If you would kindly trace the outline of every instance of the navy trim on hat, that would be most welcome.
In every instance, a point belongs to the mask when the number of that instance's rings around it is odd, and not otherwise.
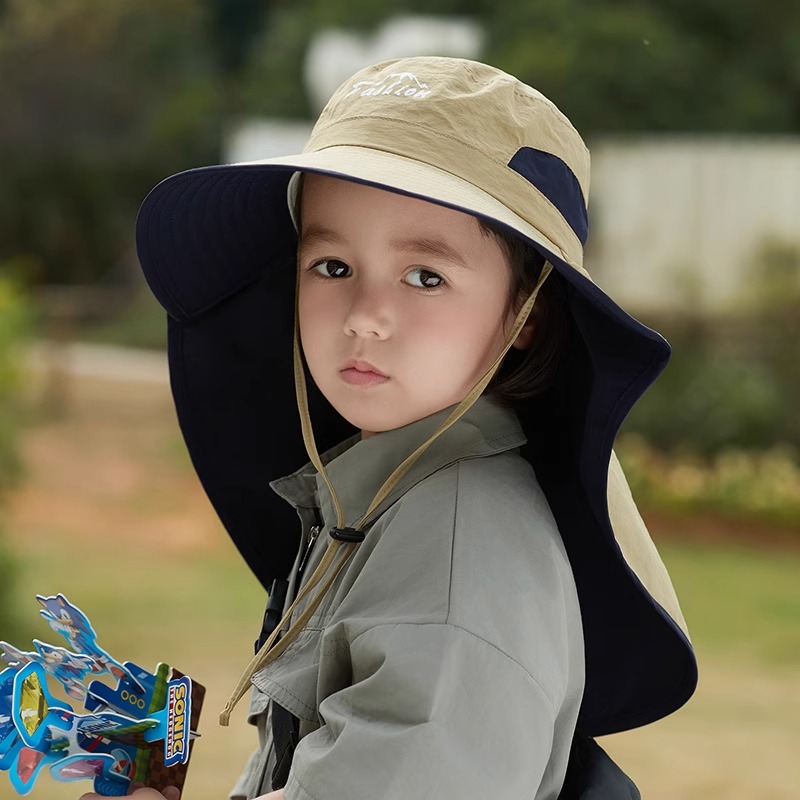
[[[508,166],[526,179],[534,186],[555,206],[572,228],[582,245],[586,244],[588,233],[588,214],[582,190],[576,176],[565,162],[555,155],[527,146],[519,149],[509,162]]]

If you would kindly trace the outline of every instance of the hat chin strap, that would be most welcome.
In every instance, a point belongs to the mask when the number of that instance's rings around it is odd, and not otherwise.
[[[220,725],[227,727],[232,709],[248,691],[253,675],[277,659],[297,637],[314,613],[359,542],[331,538],[322,560],[299,592],[281,620],[245,669],[219,718]],[[355,527],[352,531],[360,531],[371,514],[388,495],[397,483],[434,440],[458,420],[474,403],[488,384],[525,323],[541,287],[552,270],[552,264],[545,262],[537,283],[518,314],[504,347],[491,366],[435,432],[400,464],[384,483]],[[339,498],[320,459],[314,439],[308,407],[306,386],[300,351],[299,336],[299,286],[300,272],[298,268],[296,281],[293,350],[295,386],[304,442],[311,461],[327,484],[336,512],[336,528],[345,528],[346,524]],[[281,632],[290,621],[295,606],[321,583],[321,588],[301,614],[279,639]],[[334,561],[334,566],[327,578],[323,579]]]

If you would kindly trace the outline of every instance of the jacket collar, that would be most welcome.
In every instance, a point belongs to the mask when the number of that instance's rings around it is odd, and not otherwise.
[[[396,429],[376,433],[362,441],[360,431],[321,454],[320,458],[339,496],[347,526],[354,526],[362,517],[385,481],[402,461],[433,434],[454,408],[456,404]],[[481,395],[471,407],[427,448],[369,518],[370,523],[408,490],[434,472],[459,460],[490,455],[522,446],[527,440],[515,412],[498,404],[486,395]],[[327,485],[309,461],[294,473],[269,482],[270,487],[294,507],[318,507],[326,524],[335,524],[336,515]]]

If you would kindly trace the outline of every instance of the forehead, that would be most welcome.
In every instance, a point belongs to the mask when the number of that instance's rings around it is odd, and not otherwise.
[[[381,188],[331,176],[313,173],[304,173],[299,188],[298,205],[301,210],[301,222],[310,217],[345,221],[353,216],[351,212],[356,209],[363,215],[366,211],[371,217],[382,216],[388,220],[399,219],[405,222],[412,220],[433,229],[440,223],[445,222],[448,226],[463,230],[472,229],[480,231],[476,218],[468,213],[445,207],[430,201]]]
[[[375,187],[325,175],[305,172],[300,183],[297,201],[301,249],[306,250],[319,246],[371,240],[393,250],[444,258],[460,266],[475,270],[481,262],[488,268],[494,262],[502,261],[505,267],[509,267],[507,250],[495,236],[481,226],[476,216],[422,199]]]

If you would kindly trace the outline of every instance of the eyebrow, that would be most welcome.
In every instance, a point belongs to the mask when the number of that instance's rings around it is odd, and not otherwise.
[[[441,258],[456,266],[468,270],[474,269],[467,261],[461,253],[442,239],[435,236],[421,235],[412,235],[392,239],[389,243],[390,248],[399,252],[407,252],[420,253]],[[323,244],[345,244],[346,240],[335,231],[321,226],[313,225],[303,230],[300,242],[300,247],[308,247]]]
[[[343,238],[334,231],[320,226],[304,226],[299,242],[300,247],[307,247],[322,244],[344,244]]]
[[[442,258],[455,266],[470,270],[472,268],[462,254],[442,239],[434,236],[421,235],[395,239],[390,242],[390,247],[395,250],[403,252],[415,252]]]

